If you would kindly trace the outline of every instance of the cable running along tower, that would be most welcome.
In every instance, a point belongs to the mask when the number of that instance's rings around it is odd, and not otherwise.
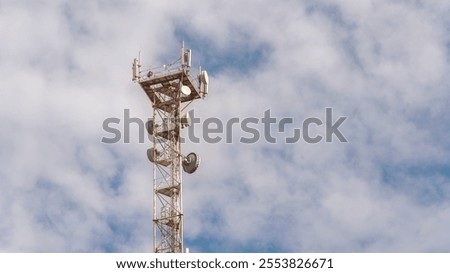
[[[183,239],[182,169],[189,174],[195,172],[200,162],[200,158],[194,153],[182,155],[181,134],[183,128],[190,126],[191,121],[186,109],[195,99],[206,98],[208,91],[208,75],[206,71],[199,69],[199,73],[195,78],[191,74],[191,49],[185,49],[183,44],[181,51],[181,58],[174,63],[164,65],[160,67],[141,69],[140,57],[133,60],[133,81],[138,83],[150,99],[152,104],[153,116],[146,124],[146,128],[152,140],[152,147],[147,150],[147,157],[153,165],[153,248],[155,253],[174,253],[185,252]]]

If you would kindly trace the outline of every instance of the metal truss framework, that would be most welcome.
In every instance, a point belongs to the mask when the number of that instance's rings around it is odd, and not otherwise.
[[[195,99],[204,98],[207,92],[207,79],[202,78],[202,70],[196,79],[190,75],[190,50],[185,50],[183,46],[181,53],[180,66],[171,70],[165,66],[159,70],[148,70],[147,76],[141,76],[140,65],[140,60],[135,59],[133,66],[133,79],[138,82],[152,102],[153,114],[152,119],[147,125],[147,130],[152,137],[153,143],[152,148],[147,151],[147,155],[153,164],[153,248],[155,253],[175,253],[184,252],[183,239],[182,166],[186,158],[182,155],[181,138],[181,131],[188,123],[185,112],[186,107]]]

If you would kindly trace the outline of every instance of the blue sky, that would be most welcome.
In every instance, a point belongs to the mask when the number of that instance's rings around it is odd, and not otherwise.
[[[251,145],[238,143],[187,143],[183,149],[201,154],[202,164],[196,173],[184,176],[185,242],[193,252],[450,252],[449,230],[450,224],[450,117],[448,109],[450,81],[449,3],[442,1],[247,1],[238,5],[225,1],[75,1],[0,1],[0,72],[2,76],[0,108],[0,217],[0,252],[152,252],[151,164],[146,160],[146,150],[150,143],[138,144],[138,127],[131,127],[131,143],[104,144],[99,141],[107,134],[102,130],[103,119],[110,117],[123,118],[124,109],[130,109],[131,116],[146,120],[151,114],[150,102],[139,86],[131,81],[131,62],[141,50],[144,65],[160,65],[177,60],[182,39],[193,52],[193,65],[209,70],[210,94],[207,100],[197,102],[191,107],[199,118],[216,117],[225,121],[231,118],[262,117],[268,108],[276,118],[293,117],[297,128],[308,117],[325,118],[325,107],[333,107],[333,117],[347,116],[341,129],[349,143],[332,142],[284,144],[284,134],[277,134],[278,143],[270,144],[263,140]],[[243,135],[237,130],[232,139],[237,140]],[[195,134],[203,135],[199,125]]]

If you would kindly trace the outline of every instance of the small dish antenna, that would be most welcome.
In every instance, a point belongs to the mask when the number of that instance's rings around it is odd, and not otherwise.
[[[190,90],[189,86],[182,85],[180,89],[180,92],[185,96],[189,96],[191,93],[191,88]]]
[[[186,173],[191,174],[195,172],[199,166],[200,160],[199,156],[196,155],[198,154],[192,153],[191,153],[184,157],[184,158],[182,163],[183,169]]]
[[[156,160],[155,161],[155,156],[158,157],[160,153],[156,150],[152,148],[149,148],[147,151],[147,156],[150,162],[154,163]]]
[[[171,164],[171,161],[166,159],[158,159],[161,155],[161,154],[158,150],[151,148],[150,147],[147,151],[147,156],[150,162],[162,165],[167,167],[168,166]]]
[[[148,134],[153,135],[154,125],[153,120],[149,120],[146,122],[146,126],[145,126],[148,133]]]

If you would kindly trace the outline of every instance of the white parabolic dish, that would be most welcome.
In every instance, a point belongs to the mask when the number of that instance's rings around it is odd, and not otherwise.
[[[188,96],[191,94],[191,89],[187,86],[183,85],[180,90],[183,95]]]

